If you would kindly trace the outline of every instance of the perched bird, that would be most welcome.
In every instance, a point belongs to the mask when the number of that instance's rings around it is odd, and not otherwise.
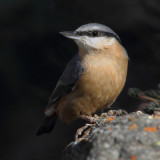
[[[128,63],[128,56],[126,51],[122,45],[119,37],[113,30],[106,26],[101,24],[95,23],[92,23],[83,25],[74,31],[59,32],[64,36],[74,40],[78,46],[80,52],[74,56],[68,64],[65,69],[63,73],[58,81],[56,86],[49,100],[49,102],[44,112],[45,116],[42,126],[38,129],[37,135],[40,135],[44,133],[49,133],[53,128],[57,119],[59,118],[63,121],[67,123],[77,118],[82,118],[90,121],[90,122],[94,121],[93,113],[99,110],[103,110],[105,108],[110,106],[115,100],[122,90],[124,86],[126,80]]]

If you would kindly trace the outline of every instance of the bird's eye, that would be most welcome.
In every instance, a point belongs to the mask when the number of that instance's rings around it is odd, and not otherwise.
[[[93,37],[97,37],[99,33],[97,32],[99,31],[93,31],[92,34]]]

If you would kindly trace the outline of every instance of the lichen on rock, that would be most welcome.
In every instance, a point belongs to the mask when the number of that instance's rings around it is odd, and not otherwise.
[[[156,160],[160,159],[160,119],[159,115],[151,115],[145,114],[140,111],[126,115],[118,116],[107,116],[107,114],[103,114],[103,116],[100,116],[96,123],[92,127],[87,130],[89,130],[85,136],[85,134],[80,138],[71,143],[64,149],[62,159],[65,160]]]

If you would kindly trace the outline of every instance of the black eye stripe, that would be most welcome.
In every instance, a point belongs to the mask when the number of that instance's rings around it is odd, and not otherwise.
[[[120,42],[121,42],[118,36],[114,34],[109,32],[101,31],[94,30],[92,31],[80,31],[76,32],[76,35],[80,36],[84,36],[95,37],[114,37]],[[96,32],[94,31],[98,32],[98,35],[97,36],[93,36],[93,34],[91,33]]]

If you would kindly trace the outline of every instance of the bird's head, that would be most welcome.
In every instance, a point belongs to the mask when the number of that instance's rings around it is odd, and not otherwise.
[[[61,32],[59,33],[66,37],[74,40],[77,44],[80,49],[83,48],[83,50],[88,50],[93,49],[91,50],[98,49],[103,49],[104,45],[106,48],[107,44],[109,46],[113,45],[116,40],[120,43],[120,39],[116,33],[113,30],[106,26],[101,24],[95,23],[91,23],[80,26],[79,28],[74,31],[69,31]]]

